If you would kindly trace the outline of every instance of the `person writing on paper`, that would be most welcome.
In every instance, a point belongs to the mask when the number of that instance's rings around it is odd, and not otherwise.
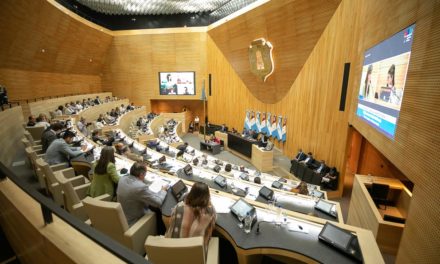
[[[182,202],[178,203],[173,210],[172,213],[169,227],[164,237],[173,238],[181,238],[196,237],[200,236],[204,237],[205,250],[206,250],[214,228],[215,228],[216,214],[215,210],[211,203],[209,188],[207,184],[200,182],[195,182],[191,188],[191,190]]]
[[[93,168],[93,177],[89,188],[87,194],[92,197],[96,197],[107,193],[110,197],[114,198],[115,194],[115,186],[118,182],[120,177],[116,169],[115,162],[114,148],[107,146],[102,148],[100,157],[98,161],[94,163]]]
[[[396,65],[392,64],[388,71],[387,82],[387,87],[391,88],[389,99],[389,101],[388,102],[396,105],[400,105],[401,103],[402,98],[403,94],[403,90],[401,89],[397,89],[395,86],[395,66]]]
[[[71,144],[76,134],[68,130],[64,132],[64,133],[62,138],[53,140],[46,151],[45,160],[49,165],[53,165],[62,163],[67,162],[71,159],[80,156],[86,149],[86,145],[80,148],[76,147],[70,147],[69,144]]]
[[[126,176],[120,178],[117,189],[117,200],[121,205],[129,226],[133,225],[135,223],[149,211],[148,207],[151,206],[156,208],[160,208],[165,199],[167,193],[168,185],[163,185],[160,191],[156,193],[150,190],[148,186],[144,183],[144,179],[147,173],[147,168],[145,164],[140,162],[135,162],[130,169],[130,175]]]

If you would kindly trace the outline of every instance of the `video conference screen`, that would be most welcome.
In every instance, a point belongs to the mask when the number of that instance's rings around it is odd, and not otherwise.
[[[405,85],[414,35],[415,23],[373,47],[365,51],[362,72],[361,81],[359,89],[358,105],[356,114],[361,118],[390,138],[394,138],[404,92]]]
[[[195,95],[195,72],[159,72],[160,95]]]

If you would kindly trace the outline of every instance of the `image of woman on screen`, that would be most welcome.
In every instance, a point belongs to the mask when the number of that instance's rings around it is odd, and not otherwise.
[[[401,89],[397,89],[395,86],[395,66],[393,63],[388,70],[387,83],[387,87],[390,88],[391,88],[390,93],[389,100],[388,102],[396,105],[400,105],[403,93],[403,90]]]
[[[363,89],[364,94],[363,95],[365,100],[369,100],[373,93],[373,89],[371,85],[371,80],[372,76],[373,66],[371,63],[368,68],[367,73],[365,78],[364,91]]]
[[[167,74],[167,83],[165,84],[166,92],[167,90],[166,94],[177,94],[177,84],[173,81],[172,76],[171,74]]]

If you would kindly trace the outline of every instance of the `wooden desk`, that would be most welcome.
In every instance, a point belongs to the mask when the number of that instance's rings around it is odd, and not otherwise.
[[[257,145],[252,145],[252,156],[251,161],[254,166],[260,171],[263,172],[272,171],[273,169],[273,150],[268,151],[260,149]]]
[[[215,137],[223,141],[224,143],[224,148],[225,150],[228,149],[228,137],[227,133],[219,131],[215,131]]]
[[[406,217],[412,193],[397,179],[361,175],[355,175],[350,206],[348,215],[347,224],[365,228],[371,230],[382,252],[396,255],[399,245],[401,236],[405,225],[398,223],[383,220],[383,215],[386,214],[398,217]],[[388,199],[395,201],[395,206],[387,206],[386,209],[378,209],[370,195],[367,188],[373,183],[388,184],[390,188]]]

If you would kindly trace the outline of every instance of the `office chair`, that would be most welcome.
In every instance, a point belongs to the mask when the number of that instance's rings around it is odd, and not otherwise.
[[[156,224],[156,216],[154,212],[148,212],[135,223],[131,226],[129,226],[120,203],[104,201],[89,197],[87,197],[81,201],[85,208],[85,210],[91,221],[91,225],[98,230],[112,238],[128,248],[141,255],[145,254],[145,249],[144,245],[147,237],[150,235],[156,235],[157,231]]]
[[[387,199],[389,191],[389,185],[376,183],[373,183],[372,185],[371,192],[371,196],[377,207],[380,208],[379,206],[382,205],[384,205],[386,210],[386,205],[388,204],[388,200]]]
[[[217,264],[219,261],[219,239],[216,237],[211,237],[207,251],[204,250],[203,237],[179,238],[168,238],[156,236],[150,236],[146,239],[145,248],[147,254],[146,258],[156,264],[180,263],[207,264]]]

